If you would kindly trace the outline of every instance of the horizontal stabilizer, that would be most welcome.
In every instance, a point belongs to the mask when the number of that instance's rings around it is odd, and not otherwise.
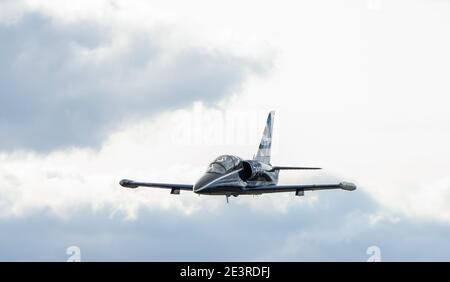
[[[282,166],[273,166],[271,170],[269,171],[284,170],[319,170],[322,168],[316,167],[300,167]]]

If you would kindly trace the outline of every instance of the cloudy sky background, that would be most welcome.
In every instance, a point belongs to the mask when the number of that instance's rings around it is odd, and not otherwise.
[[[425,1],[254,1],[108,1],[78,1],[76,6],[69,1],[3,1],[0,6],[0,260],[44,260],[65,261],[67,246],[80,246],[83,260],[367,260],[367,247],[379,246],[383,260],[450,260],[450,159],[450,116],[448,112],[450,65],[450,2],[445,0]],[[232,198],[228,206],[222,197],[199,196],[186,192],[174,197],[167,190],[149,189],[126,190],[117,185],[120,179],[127,178],[159,182],[192,183],[201,175],[208,162],[220,154],[229,153],[250,159],[255,152],[269,110],[276,110],[272,163],[282,165],[310,165],[324,167],[320,172],[282,172],[280,183],[325,183],[345,180],[357,183],[358,191],[309,192],[302,198],[287,194]]]

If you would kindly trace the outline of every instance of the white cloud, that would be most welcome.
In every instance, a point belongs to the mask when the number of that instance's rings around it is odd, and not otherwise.
[[[173,31],[174,26],[136,27],[125,24],[121,26],[112,21],[97,22],[93,19],[82,18],[77,21],[66,21],[40,11],[26,10],[21,18],[13,24],[0,24],[0,39],[3,43],[0,55],[0,83],[2,87],[0,102],[4,107],[0,122],[0,145],[2,150],[29,148],[48,151],[69,146],[96,146],[124,120],[155,115],[163,110],[187,106],[196,101],[212,103],[238,91],[245,79],[252,75],[262,74],[270,65],[270,58],[261,58],[257,61],[251,58],[239,57],[222,50],[167,43],[165,37]],[[180,43],[182,38],[175,36]],[[43,136],[36,140],[35,135]]]
[[[273,162],[282,165],[316,165],[326,168],[320,175],[283,173],[281,181],[293,183],[300,181],[350,180],[356,182],[360,189],[351,193],[340,192],[351,200],[355,193],[368,193],[380,206],[360,217],[349,218],[352,228],[343,227],[340,236],[330,245],[339,244],[352,237],[351,233],[365,222],[373,229],[388,223],[400,227],[399,217],[418,223],[427,222],[450,223],[449,147],[450,139],[448,105],[450,50],[450,39],[446,35],[450,23],[448,2],[390,1],[373,8],[372,2],[288,2],[276,6],[268,2],[229,1],[219,4],[208,1],[174,1],[156,2],[124,1],[82,1],[76,7],[65,1],[26,1],[27,11],[38,11],[59,22],[74,22],[87,19],[108,24],[117,32],[148,30],[164,26],[174,27],[168,34],[162,29],[163,45],[178,51],[186,46],[216,50],[253,59],[275,54],[276,59],[269,75],[263,78],[252,77],[244,83],[237,95],[216,97],[217,106],[185,106],[182,111],[168,112],[127,124],[113,132],[97,151],[83,149],[59,150],[46,155],[29,152],[2,153],[0,167],[1,217],[29,214],[36,209],[47,209],[59,215],[70,216],[86,206],[135,217],[139,208],[174,210],[188,216],[197,212],[226,213],[225,199],[183,193],[179,196],[168,195],[168,191],[145,189],[135,191],[123,189],[116,184],[123,177],[154,181],[192,183],[202,172],[206,163],[217,155],[227,152],[250,158],[256,147],[261,114],[273,109],[277,110],[275,126],[276,138]],[[305,198],[299,199],[290,194],[231,199],[232,205],[249,208],[263,216],[274,213],[283,217],[299,207],[326,208],[329,203],[320,193],[307,193]],[[243,118],[251,133],[242,140],[234,139],[230,142],[221,142],[220,130],[227,130],[227,122],[221,123],[220,118],[228,113],[242,113],[248,111],[254,113]],[[78,56],[72,63],[81,65],[117,54],[107,49],[78,49],[74,46]],[[298,250],[289,250],[293,243],[304,240],[303,248],[315,238],[329,239],[320,228],[315,233],[310,230],[292,235],[282,250],[296,254]],[[0,14],[1,23],[20,18],[21,10],[14,5]],[[189,128],[180,131],[179,122],[187,117],[192,117]],[[198,141],[194,139],[194,131],[207,128]],[[216,143],[208,137],[208,130],[218,133]],[[173,140],[176,135],[191,136],[185,141]],[[272,253],[276,257],[287,257],[286,253]],[[345,205],[358,205],[357,200]],[[195,120],[199,110],[201,120]],[[312,246],[311,253],[318,250]]]
[[[206,117],[222,112],[216,109],[209,109],[196,105],[188,111],[184,110],[166,113],[155,119],[144,119],[132,125],[124,124],[121,130],[113,134],[103,144],[100,150],[77,148],[53,151],[47,154],[28,151],[5,152],[0,155],[0,190],[3,197],[0,206],[0,213],[3,218],[29,215],[37,210],[46,210],[53,214],[63,217],[69,217],[84,208],[95,210],[104,209],[108,210],[113,214],[119,213],[128,218],[135,218],[138,208],[161,209],[175,209],[187,215],[202,210],[214,211],[225,205],[225,198],[210,196],[200,196],[185,192],[178,196],[170,195],[168,190],[152,189],[139,189],[135,190],[125,189],[118,185],[119,179],[126,178],[156,182],[167,182],[193,184],[203,172],[208,162],[221,153],[234,152],[238,155],[250,158],[256,149],[257,145],[244,143],[240,146],[225,143],[209,144],[206,138],[200,139],[198,144],[188,140],[183,142],[173,137],[177,135],[180,120],[190,116],[194,121],[199,117],[207,118],[200,120],[204,126],[212,128],[215,121]],[[290,194],[278,196],[263,196],[253,199],[248,197],[232,198],[233,203],[239,205],[249,205],[250,208],[263,213],[274,212],[286,214],[291,205],[313,205],[318,198],[311,194],[304,202]],[[230,135],[237,135],[242,131],[232,126],[238,123],[228,120],[231,125]],[[246,119],[247,128],[257,128],[256,124],[247,124],[254,119]],[[198,126],[186,129],[195,131]]]

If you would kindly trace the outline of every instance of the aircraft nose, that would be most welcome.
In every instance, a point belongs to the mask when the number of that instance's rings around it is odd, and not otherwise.
[[[193,188],[194,192],[198,192],[203,190],[209,186],[209,184],[217,178],[221,176],[216,174],[210,173],[206,173],[194,184]]]

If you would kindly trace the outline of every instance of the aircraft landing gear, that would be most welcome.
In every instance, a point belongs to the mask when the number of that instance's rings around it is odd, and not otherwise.
[[[236,194],[228,195],[230,194],[226,195],[226,200],[228,204],[229,202],[229,197],[231,196],[238,197],[238,194]]]

